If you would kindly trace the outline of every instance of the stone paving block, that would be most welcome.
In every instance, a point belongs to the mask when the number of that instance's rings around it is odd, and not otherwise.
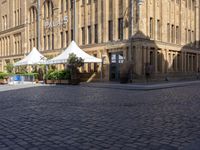
[[[40,87],[14,90],[5,92],[0,92],[0,149],[12,148],[16,149],[19,148],[26,149],[35,148],[48,150],[73,149],[77,150],[90,149],[122,149],[143,150],[147,149],[151,150],[178,150],[189,145],[200,137],[200,110],[200,101],[198,100],[200,96],[200,90],[199,85],[191,85],[191,86],[158,90],[150,91],[134,91],[117,89],[99,88],[63,86]]]

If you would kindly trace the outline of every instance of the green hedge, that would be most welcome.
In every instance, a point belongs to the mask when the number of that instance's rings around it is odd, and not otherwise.
[[[0,72],[0,79],[5,79],[10,75],[8,73]]]
[[[70,71],[68,70],[57,71],[49,70],[46,76],[46,79],[51,80],[69,80],[71,78]]]

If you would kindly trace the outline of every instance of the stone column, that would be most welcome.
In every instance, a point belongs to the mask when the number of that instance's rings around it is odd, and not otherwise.
[[[175,54],[175,58],[172,59],[175,59],[175,70],[177,73],[178,69],[178,55],[176,51]]]
[[[187,54],[187,65],[188,63],[187,67],[187,71],[185,72],[189,72],[190,70],[190,56],[189,58],[190,54]]]
[[[158,71],[157,68],[158,70],[158,64],[157,59],[158,57],[157,52],[158,52],[157,48],[155,48],[154,53],[154,60],[155,64],[154,62],[155,67],[154,65],[155,73],[159,72]]]
[[[104,0],[103,11],[104,11],[103,14],[104,15],[103,18],[103,34],[102,32],[103,38],[103,42],[107,42],[108,40],[108,27],[109,13],[108,14],[109,10],[109,1],[107,0],[105,2]]]
[[[136,47],[135,52],[136,50],[135,55],[135,62],[138,62],[136,63],[135,64],[135,72],[139,75],[143,74],[142,73],[142,46],[140,45],[136,45]]]
[[[113,10],[114,10],[113,14],[114,18],[113,23],[113,38],[114,40],[118,40],[118,25],[119,11],[119,3],[118,5],[119,1],[118,0],[114,0],[113,3]]]
[[[101,12],[102,8],[100,7],[104,7],[100,5],[102,5],[101,1],[102,3],[102,0],[97,0],[98,6],[98,42],[101,43],[102,43],[102,22],[103,24],[102,19],[102,10]]]
[[[162,74],[165,73],[165,50],[163,49],[161,49],[161,70],[162,68],[161,72]]]
[[[142,63],[143,67],[142,66],[143,69],[143,73],[145,73],[145,65],[147,62],[147,48],[145,47],[143,47],[143,63],[142,61],[143,65]]]
[[[199,62],[198,64],[199,60],[199,55],[200,54],[196,53],[196,71],[198,71],[199,66]]]
[[[95,43],[95,29],[94,24],[95,26],[95,12],[96,14],[95,9],[95,3],[91,3],[91,31],[92,39],[92,43]]]
[[[191,70],[193,73],[194,69],[193,71],[194,67],[193,65],[194,63],[193,54],[191,57]]]
[[[184,72],[184,52],[181,52],[181,72]]]
[[[146,51],[147,59],[147,63],[150,63],[150,47],[147,47],[147,53]]]
[[[200,13],[199,0],[196,0],[195,11],[195,21],[196,19],[195,24],[195,26],[196,30],[195,28],[196,32],[196,48],[198,48],[200,43],[199,44],[200,38]]]
[[[187,59],[187,52],[185,50],[184,55],[184,71],[186,74],[187,70],[187,62],[188,64]]]

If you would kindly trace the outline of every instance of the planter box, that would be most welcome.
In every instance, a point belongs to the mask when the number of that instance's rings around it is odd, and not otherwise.
[[[0,84],[8,84],[8,83],[6,79],[0,79]]]
[[[61,83],[60,80],[53,80],[54,82],[54,84],[60,84]]]
[[[46,80],[46,84],[54,84],[54,81],[52,80]]]
[[[71,79],[70,83],[73,85],[79,85],[80,83],[80,78],[74,78],[76,79]]]
[[[60,84],[69,84],[69,80],[60,80]]]

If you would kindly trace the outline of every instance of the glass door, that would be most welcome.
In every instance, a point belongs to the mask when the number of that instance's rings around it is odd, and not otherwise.
[[[120,52],[116,53],[110,53],[110,80],[113,81],[118,81],[120,78],[120,63],[121,65],[124,61],[123,52]]]

